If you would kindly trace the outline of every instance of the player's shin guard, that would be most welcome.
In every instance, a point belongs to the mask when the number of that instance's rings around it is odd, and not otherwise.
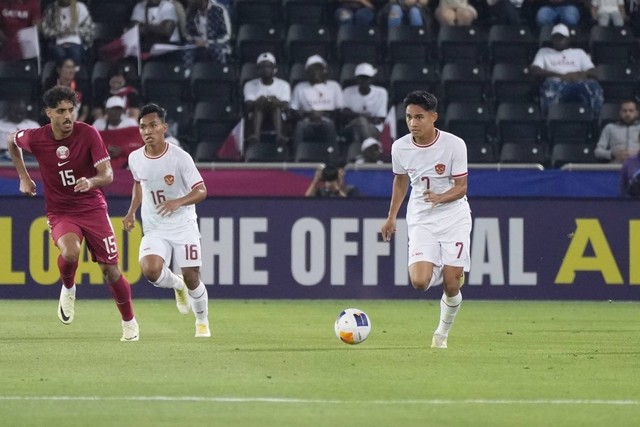
[[[62,255],[59,255],[57,259],[57,263],[62,283],[65,288],[71,289],[75,283],[75,274],[78,266],[78,262],[73,263],[66,261]]]
[[[192,300],[192,309],[195,315],[197,321],[206,321],[208,318],[208,293],[205,285],[201,281],[197,288],[193,290],[187,290]]]
[[[437,334],[447,336],[461,305],[462,299],[462,295],[459,291],[458,294],[452,297],[448,297],[444,292],[440,302],[441,311],[439,325],[435,332]]]
[[[131,321],[134,317],[133,307],[131,299],[131,290],[130,285],[123,275],[121,274],[119,279],[113,283],[109,283],[108,287],[111,294],[116,303],[117,307],[120,312],[123,321]]]

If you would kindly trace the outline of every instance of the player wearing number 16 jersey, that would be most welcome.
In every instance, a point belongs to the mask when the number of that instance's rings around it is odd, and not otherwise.
[[[447,348],[448,334],[462,301],[460,290],[464,279],[464,271],[468,271],[470,266],[469,257],[470,234],[472,225],[469,205],[466,198],[467,182],[467,154],[465,142],[455,135],[435,129],[434,124],[437,119],[437,98],[428,92],[418,91],[409,93],[404,100],[407,126],[411,133],[392,143],[392,165],[394,177],[389,214],[381,229],[384,240],[389,241],[396,228],[396,218],[410,184],[412,189],[407,209],[407,220],[409,243],[409,277],[414,288],[423,292],[443,278],[443,292],[439,325],[434,333],[431,346],[437,348]]]
[[[123,341],[139,341],[139,330],[133,311],[130,286],[118,268],[118,251],[114,234],[108,215],[106,199],[101,187],[111,184],[113,177],[109,155],[99,134],[95,128],[80,122],[74,123],[74,112],[77,105],[75,92],[67,87],[56,86],[44,93],[43,100],[50,123],[38,129],[22,130],[8,136],[8,147],[20,179],[20,192],[33,197],[36,193],[36,187],[26,168],[21,150],[31,152],[38,161],[43,182],[46,211],[52,238],[60,252],[57,262],[63,284],[58,307],[58,316],[62,323],[69,324],[73,321],[76,295],[75,277],[82,242],[85,238],[93,261],[98,263],[122,317]]]
[[[140,245],[139,258],[143,275],[156,287],[174,289],[178,310],[185,315],[192,308],[196,318],[196,337],[210,337],[208,315],[208,294],[205,286],[200,279],[200,268],[202,264],[200,238],[195,205],[206,198],[207,191],[202,178],[190,155],[178,147],[166,142],[164,136],[167,130],[164,109],[154,104],[147,104],[141,110],[139,117],[139,130],[145,145],[130,154],[128,164],[134,179],[130,208],[123,220],[125,230],[130,231],[135,225],[135,213],[140,206],[144,234]],[[181,269],[183,279],[174,274],[169,268],[172,258]]]

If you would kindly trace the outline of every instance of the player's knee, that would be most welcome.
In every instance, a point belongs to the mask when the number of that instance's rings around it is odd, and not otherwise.
[[[142,273],[145,278],[149,281],[153,283],[157,282],[160,277],[162,271],[163,270],[150,267],[143,267],[142,269]]]
[[[414,289],[418,291],[423,292],[427,290],[429,286],[429,282],[425,280],[413,280],[412,278],[411,283]]]
[[[79,251],[71,250],[61,250],[61,255],[65,262],[70,263],[77,263],[79,260]]]

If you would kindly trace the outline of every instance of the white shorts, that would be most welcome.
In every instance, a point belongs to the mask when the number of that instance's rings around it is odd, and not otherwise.
[[[449,216],[440,220],[426,221],[408,226],[409,247],[408,260],[408,265],[421,261],[430,262],[437,266],[447,265],[459,267],[463,267],[465,272],[470,270],[470,239],[472,224],[471,215],[468,210],[461,209]]]
[[[202,267],[202,260],[200,234],[196,223],[194,221],[193,226],[188,226],[181,228],[179,232],[175,231],[162,233],[156,232],[144,235],[141,240],[139,252],[139,260],[148,255],[157,255],[163,258],[167,266],[173,261],[174,267],[184,268],[189,267]]]

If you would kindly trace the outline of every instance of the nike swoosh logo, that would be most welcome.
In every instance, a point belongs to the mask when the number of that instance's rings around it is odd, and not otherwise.
[[[109,255],[108,258],[109,260],[113,259],[118,255],[116,254],[112,254],[114,255]]]
[[[66,162],[58,162],[58,166],[62,166],[70,162],[68,161],[64,161]]]
[[[61,306],[60,307],[60,311],[61,317],[65,323],[66,322],[69,321],[70,317],[65,315],[65,314]]]

